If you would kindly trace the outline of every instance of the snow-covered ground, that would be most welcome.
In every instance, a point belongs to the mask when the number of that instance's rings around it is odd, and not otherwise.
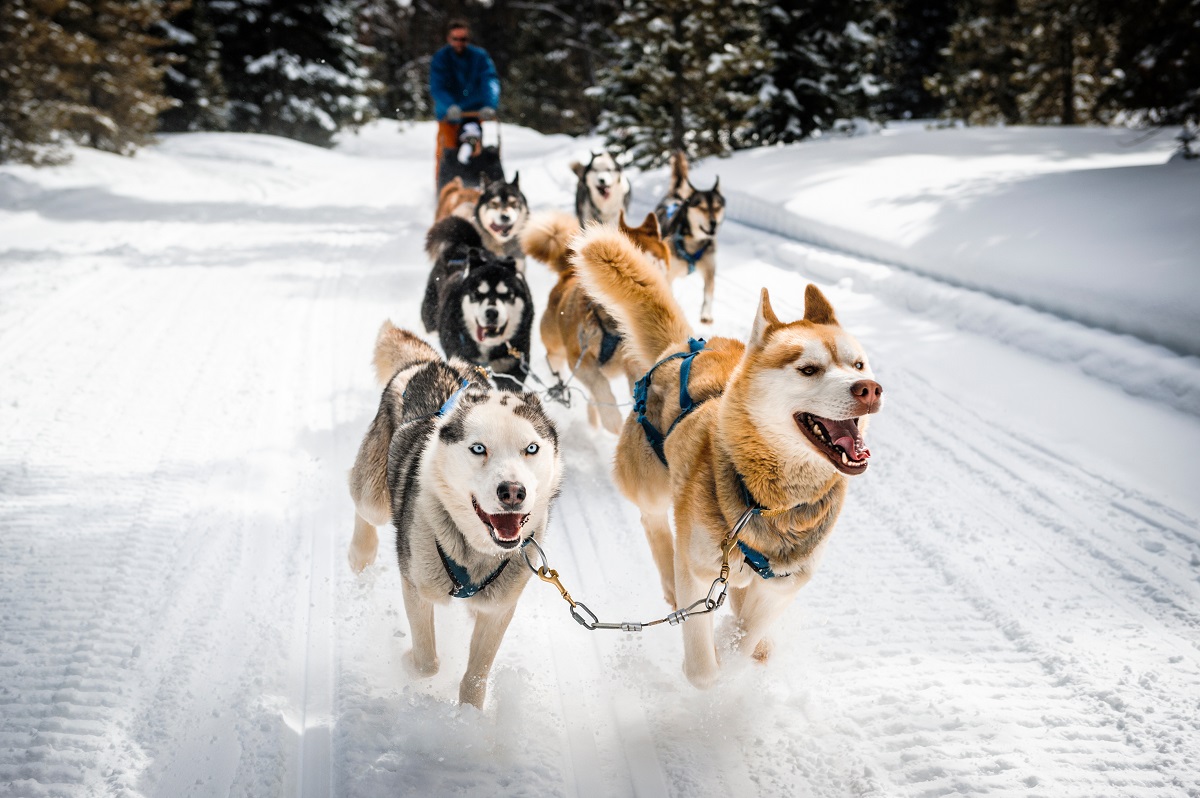
[[[330,152],[275,138],[213,134],[173,135],[129,160],[80,149],[73,164],[48,171],[0,166],[0,796],[852,796],[1200,796],[1200,480],[1189,453],[1200,449],[1200,360],[1195,261],[1200,164],[1166,163],[1172,142],[1104,131],[946,130],[823,142],[743,154],[697,168],[698,185],[719,171],[733,218],[722,230],[713,334],[746,335],[761,284],[782,316],[799,315],[804,284],[817,281],[867,348],[891,402],[871,427],[872,470],[856,482],[822,567],[780,624],[768,666],[732,668],[711,692],[693,691],[681,676],[678,630],[660,626],[637,635],[582,630],[552,587],[532,581],[501,649],[485,711],[455,704],[469,627],[461,606],[439,615],[440,675],[413,682],[398,665],[408,643],[397,570],[387,556],[358,578],[344,564],[352,517],[344,476],[378,399],[368,358],[381,319],[415,326],[427,268],[420,242],[432,214],[432,128],[378,123]],[[613,489],[608,470],[614,439],[590,428],[580,405],[555,408],[569,470],[546,550],[569,590],[607,620],[649,620],[665,612],[636,513]],[[505,128],[505,160],[536,207],[571,207],[575,181],[566,164],[592,143]],[[663,173],[640,177],[636,207],[653,205]],[[686,309],[699,313],[699,278],[676,284]],[[549,271],[529,265],[535,298],[550,289]]]

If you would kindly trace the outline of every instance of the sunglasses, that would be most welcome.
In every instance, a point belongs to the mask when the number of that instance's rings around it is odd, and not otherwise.
[[[449,41],[456,42],[469,42],[470,38],[467,36],[451,36]]]

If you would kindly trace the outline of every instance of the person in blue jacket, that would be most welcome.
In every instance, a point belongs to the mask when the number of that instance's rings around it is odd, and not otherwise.
[[[500,82],[492,59],[484,49],[470,44],[469,23],[456,18],[447,25],[447,43],[433,55],[430,67],[430,90],[434,103],[435,116],[439,122],[438,135],[438,157],[443,149],[457,146],[457,139],[463,112],[475,111],[482,120],[495,120],[500,94]]]

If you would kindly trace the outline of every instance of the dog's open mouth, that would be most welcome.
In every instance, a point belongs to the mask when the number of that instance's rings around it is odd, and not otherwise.
[[[507,513],[489,514],[483,511],[474,497],[472,495],[472,505],[477,515],[487,528],[494,542],[501,547],[508,549],[515,547],[521,540],[520,531],[529,519],[529,514]]]
[[[489,338],[497,338],[501,336],[504,327],[496,325],[489,325],[485,326],[477,324],[476,336],[479,343]]]
[[[607,185],[597,185],[597,190],[599,194],[602,199],[608,199],[612,191],[611,186]]]
[[[510,235],[514,225],[512,224],[501,224],[492,222],[488,225],[493,234],[498,237],[505,237]]]
[[[871,452],[866,447],[858,426],[858,419],[833,420],[807,413],[795,414],[796,423],[812,443],[841,471],[848,474],[859,474],[866,470]]]

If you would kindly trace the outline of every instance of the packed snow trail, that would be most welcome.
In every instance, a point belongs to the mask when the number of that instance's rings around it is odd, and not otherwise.
[[[879,268],[730,222],[722,231],[714,333],[745,337],[763,284],[782,318],[800,315],[804,283],[816,278],[871,355],[890,402],[868,431],[874,465],[856,481],[825,560],[773,634],[777,648],[766,668],[731,663],[713,691],[694,691],[682,677],[679,630],[665,625],[634,634],[583,630],[553,587],[532,579],[498,655],[485,710],[456,705],[470,624],[460,604],[438,611],[439,675],[416,682],[399,668],[409,632],[387,530],[377,564],[355,577],[344,562],[353,517],[344,477],[379,398],[369,361],[374,335],[384,317],[415,328],[427,267],[420,244],[431,213],[427,126],[402,132],[381,124],[332,153],[266,137],[179,135],[131,160],[83,152],[77,165],[53,172],[0,171],[0,539],[0,796],[690,796],[1200,796],[1200,542],[1188,466],[1145,468],[1162,447],[1135,447],[1139,435],[1189,451],[1200,436],[1196,418],[981,335],[887,293]],[[544,549],[570,592],[605,620],[650,620],[666,613],[635,509],[616,492],[608,471],[615,439],[589,428],[581,404],[554,407],[568,472]],[[587,143],[506,129],[505,159],[535,206],[570,208],[575,184],[567,164]],[[695,317],[701,292],[698,278],[676,284],[684,308]],[[537,300],[553,284],[549,270],[531,261],[527,273]],[[1032,389],[1070,402],[1015,402]],[[1053,337],[1057,322],[1021,321]]]

